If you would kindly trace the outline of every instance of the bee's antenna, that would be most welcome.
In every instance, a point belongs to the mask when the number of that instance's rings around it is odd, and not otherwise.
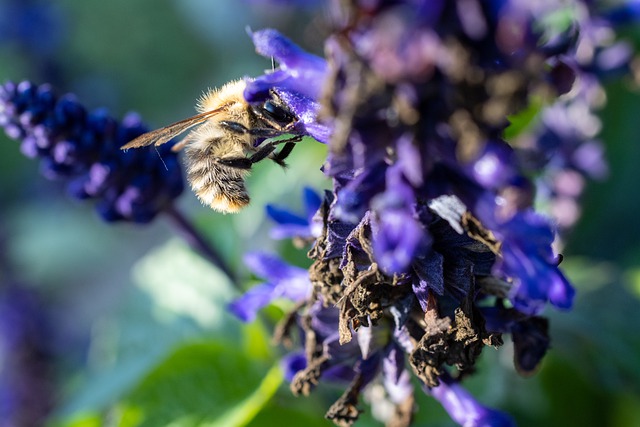
[[[166,171],[170,171],[169,170],[159,151],[157,146],[155,145],[154,144],[154,148],[158,155],[161,161],[164,166]]]

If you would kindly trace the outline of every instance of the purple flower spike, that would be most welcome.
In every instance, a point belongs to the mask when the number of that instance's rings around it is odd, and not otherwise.
[[[2,282],[0,289],[0,358],[1,362],[0,377],[0,418],[3,426],[33,426],[44,425],[54,406],[56,391],[54,377],[55,358],[50,344],[52,333],[51,322],[40,297],[26,286],[12,282]]]
[[[285,317],[288,336],[279,337],[285,345],[295,341],[294,327],[302,332],[306,363],[297,367],[290,386],[295,394],[308,394],[320,381],[337,380],[350,383],[325,416],[337,425],[351,427],[358,419],[360,394],[370,397],[373,415],[386,425],[409,427],[415,407],[410,375],[416,376],[459,424],[468,427],[514,426],[510,417],[479,404],[456,382],[471,375],[484,347],[503,345],[502,335],[511,335],[516,370],[523,376],[534,373],[550,346],[547,320],[538,314],[548,305],[567,310],[572,306],[575,292],[559,268],[552,244],[556,235],[551,221],[533,211],[538,205],[552,212],[565,211],[553,219],[561,227],[570,227],[580,215],[579,198],[588,179],[606,175],[601,144],[596,140],[602,125],[595,112],[605,100],[600,80],[632,71],[632,45],[616,39],[613,24],[639,16],[636,0],[605,16],[600,2],[576,0],[570,9],[562,1],[468,0],[363,0],[330,2],[324,51],[328,62],[308,54],[273,29],[251,34],[258,53],[277,59],[280,67],[247,83],[246,100],[256,103],[276,94],[300,119],[295,131],[327,143],[329,151],[321,169],[333,184],[313,218],[323,227],[315,231],[308,277],[314,291]],[[273,235],[288,237],[308,233],[310,212],[303,216],[269,206],[268,212],[278,223]],[[252,308],[273,296],[273,284],[255,288]]]
[[[440,384],[436,387],[429,389],[428,393],[441,403],[452,419],[460,425],[464,427],[516,427],[515,422],[506,414],[486,407],[477,402],[470,393],[457,383],[447,376],[443,376],[440,380]]]
[[[311,288],[307,270],[289,265],[276,256],[253,252],[245,255],[244,261],[247,266],[254,274],[268,281],[254,287],[242,296],[229,304],[230,310],[243,321],[249,322],[254,320],[259,310],[277,298],[284,298],[294,301],[300,301],[307,297]]]
[[[180,195],[183,189],[182,172],[175,153],[171,151],[172,142],[154,149],[148,148],[126,152],[120,150],[121,146],[148,130],[137,114],[129,114],[119,121],[113,118],[103,109],[88,112],[72,94],[58,96],[49,84],[35,85],[26,81],[16,85],[10,82],[0,86],[0,122],[10,137],[20,140],[22,152],[29,157],[40,158],[41,174],[50,179],[69,179],[68,189],[72,196],[81,199],[97,199],[96,209],[104,221],[129,221],[137,223],[148,223],[160,212],[170,207],[174,199]]]

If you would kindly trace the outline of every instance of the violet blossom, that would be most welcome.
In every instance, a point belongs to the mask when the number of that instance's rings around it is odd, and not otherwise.
[[[328,1],[331,33],[325,43],[326,62],[301,50],[273,29],[252,33],[258,53],[275,58],[279,67],[252,81],[244,95],[249,102],[259,102],[273,90],[299,115],[305,133],[328,145],[329,153],[321,170],[334,181],[314,217],[323,224],[308,253],[313,262],[307,273],[311,291],[285,318],[276,335],[293,350],[286,365],[294,393],[308,394],[320,380],[342,379],[349,385],[325,416],[340,426],[352,426],[361,410],[357,399],[382,384],[395,415],[381,420],[403,427],[412,424],[413,390],[393,390],[410,370],[459,425],[468,426],[515,425],[508,416],[478,404],[459,384],[473,369],[485,346],[501,347],[503,334],[511,334],[516,353],[515,366],[522,375],[534,372],[549,347],[547,321],[541,314],[548,307],[571,309],[575,292],[559,267],[560,256],[554,252],[555,220],[535,210],[536,197],[555,196],[545,190],[545,177],[559,178],[556,187],[577,198],[581,188],[581,180],[562,175],[576,170],[581,176],[599,176],[605,172],[594,137],[598,129],[578,130],[567,114],[553,114],[554,109],[584,106],[590,116],[594,112],[599,79],[607,75],[597,57],[608,54],[616,71],[627,72],[631,51],[597,35],[624,19],[595,8],[593,2],[573,1],[569,7],[561,2],[530,3],[517,1],[484,2],[476,0],[436,1]],[[539,121],[508,138],[512,117],[540,99],[544,104]],[[309,238],[306,219],[280,214],[281,225],[297,223],[302,237]],[[549,16],[566,11],[571,18],[565,25],[555,25]],[[302,342],[297,342],[292,328],[302,331]]]
[[[67,179],[69,192],[78,199],[95,199],[97,212],[106,221],[130,221],[138,223],[148,223],[161,211],[167,208],[182,193],[183,185],[181,169],[176,154],[171,151],[171,144],[166,144],[156,149],[143,149],[124,152],[119,149],[123,144],[148,131],[139,115],[130,113],[119,122],[102,109],[89,112],[72,94],[59,96],[49,84],[37,85],[26,81],[18,84],[8,82],[0,87],[0,123],[9,137],[20,142],[20,149],[27,157],[40,159],[41,174],[50,179]]]
[[[310,239],[314,239],[320,234],[322,227],[321,221],[316,219],[315,215],[320,206],[322,201],[319,195],[311,188],[305,187],[303,191],[303,198],[305,215],[303,216],[293,213],[285,209],[270,205],[266,205],[266,213],[276,224],[270,231],[270,236],[274,239],[279,240],[288,238],[293,239],[297,239],[303,242]]]

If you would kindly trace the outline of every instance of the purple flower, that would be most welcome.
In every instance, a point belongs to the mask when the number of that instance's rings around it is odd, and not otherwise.
[[[412,397],[405,363],[458,424],[466,426],[515,425],[508,416],[480,405],[456,382],[472,371],[485,346],[501,346],[503,333],[512,335],[516,368],[524,376],[533,372],[550,346],[546,319],[539,315],[548,304],[564,310],[572,307],[575,291],[560,270],[552,245],[556,234],[551,220],[534,211],[534,200],[551,201],[550,206],[576,206],[586,178],[602,176],[606,171],[596,137],[600,124],[593,113],[603,98],[599,79],[629,70],[630,49],[610,37],[612,19],[600,19],[593,2],[577,2],[571,21],[559,26],[550,16],[568,12],[561,2],[474,1],[384,1],[332,2],[329,6],[331,34],[325,42],[326,62],[308,54],[272,30],[252,34],[259,54],[275,57],[281,67],[250,82],[245,98],[256,103],[274,91],[299,115],[308,135],[320,119],[327,133],[317,138],[328,145],[328,154],[322,170],[333,182],[314,218],[322,225],[310,252],[309,280],[313,290],[285,319],[288,328],[298,327],[304,337],[305,363],[297,355],[289,365],[294,393],[308,394],[321,380],[340,379],[350,384],[326,415],[338,425],[350,426],[358,418],[358,396],[382,383],[386,400],[393,402],[400,418],[381,420],[408,427],[411,415],[398,409]],[[309,219],[269,208],[279,224],[278,236],[294,234],[291,230],[307,230]],[[570,224],[580,211],[572,208],[562,223]],[[517,114],[541,111],[525,123]],[[542,98],[544,107],[528,104]],[[290,330],[285,343],[295,342]]]
[[[310,239],[318,237],[323,225],[316,220],[314,218],[322,202],[318,194],[311,188],[305,187],[303,191],[303,198],[305,214],[304,217],[290,212],[272,205],[266,205],[266,211],[268,216],[278,224],[271,229],[270,236],[275,239],[278,240],[289,238]]]
[[[538,314],[543,308],[547,301],[559,308],[568,309],[572,307],[575,291],[558,267],[558,259],[553,253],[551,245],[554,237],[553,231],[545,218],[528,210],[515,216],[507,222],[498,227],[497,234],[502,242],[502,260],[495,267],[497,274],[501,273],[515,280],[511,298],[516,308],[527,314]]]
[[[262,102],[268,97],[271,90],[275,91],[296,116],[300,119],[300,123],[303,128],[301,133],[306,133],[321,142],[327,142],[329,134],[329,129],[316,121],[319,108],[318,99],[327,71],[327,65],[324,59],[306,52],[275,30],[266,29],[250,33],[257,51],[261,55],[275,59],[279,63],[279,67],[275,70],[257,78],[248,81],[244,94],[248,102]]]
[[[610,21],[615,24],[623,24],[636,23],[640,17],[640,2],[636,0],[626,0],[612,9],[607,11],[604,15]]]
[[[487,141],[482,148],[482,151],[470,165],[471,174],[474,180],[484,187],[493,190],[506,187],[513,181],[517,174],[514,150],[507,144],[501,141]]]
[[[460,425],[466,427],[515,427],[515,423],[508,415],[486,407],[477,402],[471,394],[454,381],[446,376],[442,376],[440,384],[436,387],[432,388],[428,391],[435,399],[439,401],[454,421]]]
[[[419,245],[425,240],[425,235],[414,211],[415,197],[411,188],[403,179],[399,169],[394,167],[387,169],[386,191],[377,195],[371,202],[371,208],[374,213],[372,220],[373,246],[375,257],[384,271],[389,274],[405,272],[413,260]]]
[[[337,330],[340,322],[338,309],[324,307],[319,303],[315,303],[298,314],[297,323],[303,334],[305,354],[293,353],[286,357],[284,361],[286,376],[290,378],[292,391],[297,394],[308,394],[315,386],[320,379],[328,381],[349,384],[348,388],[330,408],[325,416],[340,425],[344,423],[349,424],[356,420],[360,412],[356,407],[360,393],[377,384],[381,384],[391,405],[397,406],[397,414],[407,410],[406,401],[412,401],[413,388],[404,364],[404,353],[400,345],[393,339],[397,335],[391,332],[392,324],[387,324],[378,328],[361,328],[357,334],[357,340],[342,344]]]
[[[10,82],[0,87],[0,123],[9,137],[21,142],[20,150],[27,156],[40,159],[41,174],[50,179],[69,179],[68,191],[78,199],[97,199],[96,210],[105,221],[125,220],[140,223],[149,222],[161,211],[171,205],[183,190],[182,174],[176,154],[171,151],[171,144],[166,144],[156,149],[144,149],[122,152],[119,147],[148,130],[137,114],[129,114],[120,122],[114,119],[103,109],[88,112],[73,95],[67,94],[59,97],[49,85],[35,85],[29,82],[23,82],[16,85]]]
[[[487,330],[498,333],[511,333],[514,349],[514,364],[519,373],[526,376],[535,372],[550,346],[550,338],[548,332],[548,319],[538,316],[528,316],[513,308],[507,308],[503,306],[481,307],[482,315],[486,323]]]
[[[259,310],[277,298],[284,298],[294,301],[304,300],[310,292],[310,284],[307,270],[289,265],[276,256],[259,253],[247,253],[244,258],[244,262],[253,273],[268,281],[254,287],[242,296],[231,303],[229,307],[232,312],[243,321],[249,322],[254,320]]]

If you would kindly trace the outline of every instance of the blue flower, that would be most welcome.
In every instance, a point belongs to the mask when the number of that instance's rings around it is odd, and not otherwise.
[[[559,268],[552,244],[556,234],[551,220],[534,211],[534,201],[578,198],[584,178],[602,175],[606,170],[595,135],[599,124],[593,113],[601,97],[599,79],[629,70],[630,51],[625,43],[612,41],[611,23],[617,19],[602,20],[593,2],[577,2],[576,15],[562,25],[548,17],[565,10],[562,2],[470,1],[385,0],[374,2],[332,2],[329,9],[332,33],[325,41],[326,62],[305,52],[272,29],[252,34],[258,53],[276,58],[281,67],[250,82],[245,97],[255,103],[275,92],[299,115],[308,135],[319,122],[326,132],[316,138],[329,146],[323,172],[334,181],[315,217],[322,225],[309,252],[311,293],[286,317],[289,327],[295,323],[304,334],[305,362],[297,351],[288,366],[294,392],[306,394],[321,380],[342,379],[350,384],[326,415],[337,424],[349,426],[356,420],[358,395],[380,377],[390,399],[398,385],[395,405],[412,394],[401,385],[408,383],[406,364],[457,423],[467,426],[513,426],[511,418],[478,404],[453,378],[471,371],[484,347],[502,345],[501,334],[510,334],[514,344],[516,369],[525,376],[533,372],[550,346],[546,319],[538,316],[548,304],[561,309],[571,309],[575,292]],[[269,208],[279,223],[278,237],[308,230],[309,219]],[[508,129],[512,117],[538,98],[545,101],[541,114],[522,130]]]
[[[502,273],[515,281],[511,297],[516,308],[527,314],[538,314],[543,308],[547,301],[559,308],[568,309],[572,307],[575,291],[558,267],[558,259],[553,253],[551,245],[554,238],[554,234],[547,220],[542,216],[531,211],[527,211],[516,215],[506,223],[500,225],[496,233],[502,242],[501,252],[502,258],[495,268],[497,273]]]
[[[309,135],[321,142],[327,142],[330,132],[328,127],[319,123],[317,119],[319,107],[318,100],[323,83],[326,77],[327,65],[324,59],[306,52],[275,30],[267,29],[250,33],[257,51],[261,55],[275,59],[279,63],[279,67],[275,70],[257,78],[248,81],[244,94],[246,100],[253,103],[263,102],[269,95],[271,90],[275,91],[296,116],[300,119],[301,133]]]
[[[441,378],[440,384],[436,387],[431,388],[428,392],[437,400],[440,402],[452,419],[462,426],[467,427],[515,427],[515,423],[512,418],[504,413],[486,407],[477,402],[471,394],[446,375]]]
[[[389,274],[404,273],[412,262],[420,244],[425,242],[426,236],[421,225],[418,220],[414,211],[415,203],[415,196],[410,186],[404,181],[398,168],[392,167],[387,170],[386,189],[383,193],[378,194],[371,202],[371,208],[374,213],[372,219],[372,235],[374,255],[383,270]]]
[[[614,24],[625,24],[636,23],[640,17],[640,2],[636,0],[627,0],[618,4],[613,8],[605,12],[604,16]]]
[[[253,273],[267,281],[254,287],[242,296],[231,303],[229,307],[232,312],[243,321],[249,322],[254,320],[259,310],[278,298],[284,298],[293,301],[300,301],[308,297],[311,289],[307,270],[289,265],[276,256],[253,252],[245,255],[244,262]]]
[[[364,390],[377,384],[382,384],[386,396],[385,400],[397,408],[397,414],[407,415],[406,402],[412,400],[413,390],[404,361],[404,351],[399,343],[402,333],[393,330],[393,324],[387,323],[378,327],[361,328],[357,334],[357,340],[342,344],[337,330],[340,322],[338,309],[324,306],[318,302],[308,307],[298,315],[298,323],[303,333],[305,354],[293,353],[285,358],[285,371],[290,378],[292,391],[296,394],[308,395],[320,379],[349,385],[346,391],[328,410],[326,417],[339,425],[355,421],[361,411],[356,408],[359,394]],[[374,402],[381,405],[385,402]]]
[[[318,237],[322,229],[322,224],[316,220],[314,218],[322,202],[319,195],[311,188],[305,187],[303,191],[303,200],[305,213],[304,217],[290,212],[284,209],[271,205],[266,205],[266,211],[268,216],[278,224],[270,230],[270,236],[275,239],[279,240],[289,238],[299,238],[305,240]]]
[[[171,151],[171,144],[163,145],[156,150],[150,149],[133,150],[128,152],[121,151],[120,146],[148,130],[137,114],[129,114],[120,122],[114,119],[102,108],[89,113],[72,94],[58,96],[51,86],[45,84],[38,86],[27,81],[17,84],[7,83],[0,87],[0,123],[9,137],[21,142],[20,150],[28,157],[40,159],[41,174],[50,179],[63,178],[69,180],[68,190],[73,196],[80,199],[97,199],[97,212],[106,221],[124,220],[139,223],[149,222],[161,211],[170,206],[183,190],[183,180],[176,154]]]

